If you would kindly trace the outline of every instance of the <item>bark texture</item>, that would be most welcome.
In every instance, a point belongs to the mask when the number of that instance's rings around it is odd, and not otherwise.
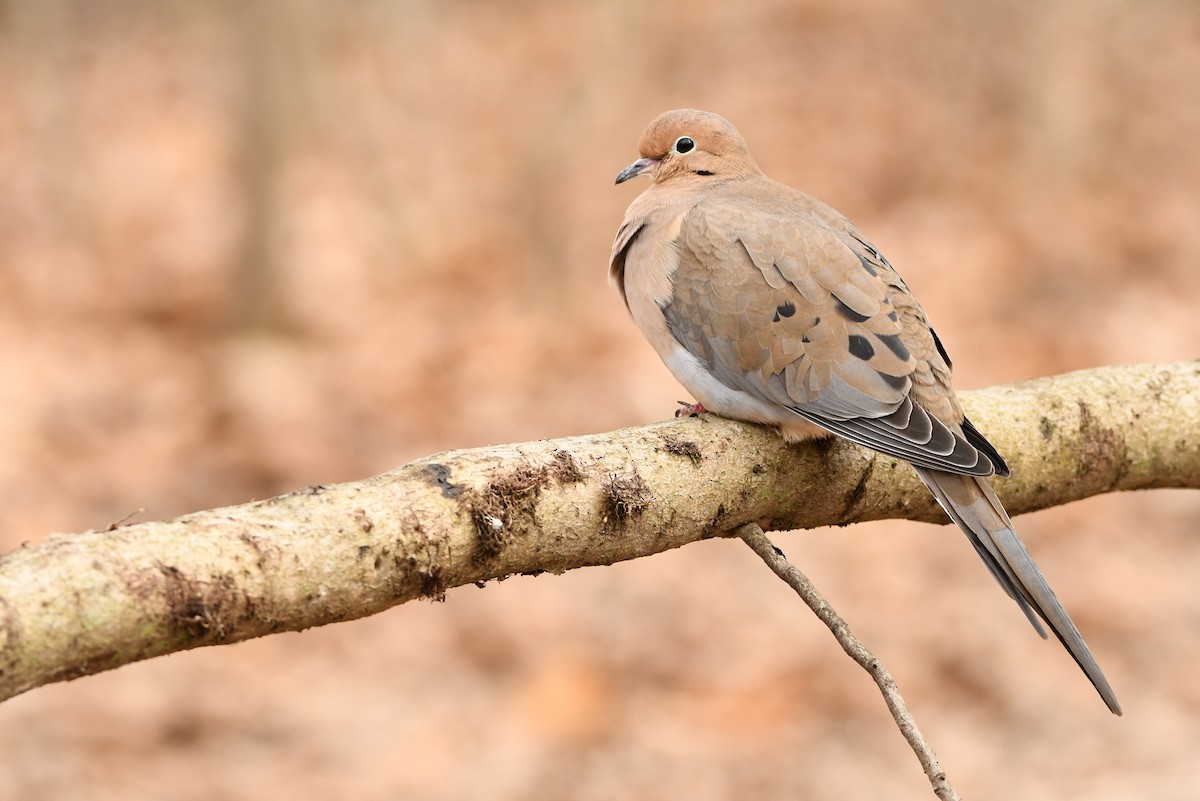
[[[272,499],[103,531],[59,535],[0,557],[0,700],[51,682],[72,679],[167,653],[359,618],[415,598],[442,597],[449,588],[515,574],[553,572],[638,558],[712,536],[731,536],[747,522],[775,531],[888,518],[946,520],[908,465],[834,439],[787,446],[772,430],[704,416],[595,435],[441,453],[364,481],[315,486]],[[1014,477],[994,484],[1013,515],[1117,490],[1200,486],[1200,361],[1172,364],[1107,367],[962,394],[967,413],[1009,461]]]

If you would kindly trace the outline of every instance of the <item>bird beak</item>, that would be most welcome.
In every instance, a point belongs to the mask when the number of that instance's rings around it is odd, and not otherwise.
[[[649,158],[641,158],[631,164],[619,173],[615,182],[618,185],[634,177],[644,174],[653,168],[659,161]]]

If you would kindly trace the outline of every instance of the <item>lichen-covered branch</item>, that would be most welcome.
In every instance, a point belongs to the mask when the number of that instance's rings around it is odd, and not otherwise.
[[[83,676],[162,654],[358,618],[416,598],[439,597],[449,588],[512,574],[554,572],[642,557],[707,537],[730,535],[749,521],[772,531],[893,517],[939,522],[942,514],[905,464],[832,440],[787,446],[770,430],[705,416],[590,436],[442,453],[360,482],[307,488],[278,498],[103,531],[58,536],[0,557],[0,700],[47,683]],[[1108,367],[964,394],[968,414],[1008,458],[1015,477],[995,484],[1014,515],[1111,491],[1163,487],[1200,487],[1200,362]]]

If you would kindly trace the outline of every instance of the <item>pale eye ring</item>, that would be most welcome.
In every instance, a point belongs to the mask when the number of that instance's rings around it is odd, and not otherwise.
[[[673,146],[673,151],[679,154],[685,154],[695,149],[696,146],[694,141],[691,137],[685,136],[680,136],[675,142]]]

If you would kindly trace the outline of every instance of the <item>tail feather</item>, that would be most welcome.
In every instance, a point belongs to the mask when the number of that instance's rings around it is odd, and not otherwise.
[[[1012,522],[986,479],[916,467],[919,476],[930,489],[944,510],[967,536],[989,570],[1008,595],[1013,598],[1042,638],[1048,636],[1038,617],[1047,624],[1087,676],[1112,712],[1120,716],[1121,709],[1107,680],[1085,642],[1012,526]]]

